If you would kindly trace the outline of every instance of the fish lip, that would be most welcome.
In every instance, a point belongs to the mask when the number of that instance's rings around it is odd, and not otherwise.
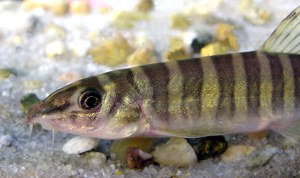
[[[45,112],[45,103],[43,102],[39,102],[41,103],[37,103],[32,106],[31,107],[28,112],[27,115],[26,119],[25,124],[30,125],[34,124],[35,122],[36,124],[37,118],[43,117],[43,113]]]

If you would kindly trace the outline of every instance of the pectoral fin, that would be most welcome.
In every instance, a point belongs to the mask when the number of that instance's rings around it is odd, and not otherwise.
[[[282,129],[275,129],[275,131],[279,133],[285,137],[289,140],[295,143],[300,143],[300,120],[296,120],[294,121],[293,121],[285,128],[281,130]]]

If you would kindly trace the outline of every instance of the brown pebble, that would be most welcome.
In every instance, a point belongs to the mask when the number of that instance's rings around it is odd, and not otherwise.
[[[249,139],[262,139],[266,137],[268,135],[269,131],[267,130],[263,130],[263,131],[248,133],[246,134]]]
[[[154,162],[152,155],[141,150],[136,147],[128,147],[126,151],[125,160],[126,163],[129,168],[134,169],[141,169],[150,164]]]
[[[65,73],[64,73],[57,78],[59,79],[57,80],[62,81],[66,83],[69,83],[74,82],[82,78],[82,76],[79,72],[73,71],[69,71]]]

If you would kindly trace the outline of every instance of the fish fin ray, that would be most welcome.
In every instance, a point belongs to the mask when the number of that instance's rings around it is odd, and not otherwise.
[[[295,143],[300,143],[300,120],[295,120],[288,124],[290,125],[283,129],[274,129],[275,132],[277,132],[289,140]]]
[[[275,53],[297,54],[300,54],[300,6],[299,6],[289,14],[279,25],[273,32],[270,36],[264,43],[261,47],[260,50],[261,51]]]

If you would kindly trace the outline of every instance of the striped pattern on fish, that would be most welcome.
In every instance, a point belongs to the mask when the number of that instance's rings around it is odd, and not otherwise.
[[[300,83],[297,84],[297,80],[300,76],[297,76],[299,68],[294,67],[300,65],[300,61],[298,55],[284,55],[268,54],[259,52],[249,52],[237,54],[230,54],[217,56],[176,61],[168,63],[153,64],[119,71],[118,76],[114,78],[110,78],[112,83],[116,84],[116,93],[122,88],[126,88],[131,87],[141,100],[142,106],[149,122],[154,122],[153,127],[165,127],[169,129],[176,129],[188,125],[198,127],[206,127],[211,124],[224,124],[227,120],[229,125],[236,123],[247,123],[251,119],[266,119],[279,118],[273,116],[285,116],[293,114],[295,110],[300,109],[297,104],[300,100],[295,92]],[[119,108],[114,106],[110,110],[117,112]],[[129,73],[131,77],[124,80]],[[101,74],[104,75],[111,75],[111,73]]]
[[[113,71],[84,79],[69,85],[57,91],[37,105],[33,106],[28,115],[27,124],[39,123],[45,128],[53,130],[106,139],[114,139],[139,136],[165,136],[196,137],[231,133],[252,132],[267,129],[272,129],[295,141],[300,140],[300,119],[298,115],[300,110],[300,40],[299,36],[300,28],[300,6],[287,17],[258,51],[229,54],[167,62],[147,65]]]

